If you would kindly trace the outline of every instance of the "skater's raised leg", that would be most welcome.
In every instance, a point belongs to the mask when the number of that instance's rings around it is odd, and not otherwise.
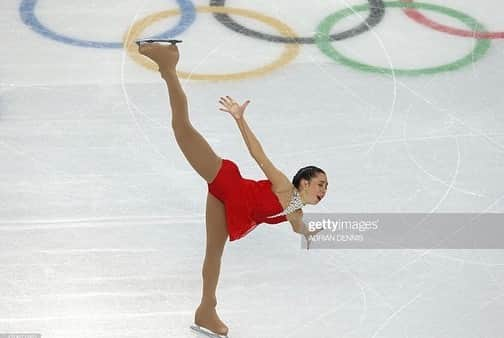
[[[187,99],[179,80],[176,71],[176,67],[179,57],[178,49],[176,45],[163,45],[156,43],[148,43],[139,45],[139,52],[153,60],[159,66],[159,70],[168,87],[168,91],[172,113],[172,126],[176,140],[181,150],[188,161],[198,174],[208,182],[212,182],[220,168],[222,159],[216,154],[207,142],[197,130],[192,125],[189,118]]]

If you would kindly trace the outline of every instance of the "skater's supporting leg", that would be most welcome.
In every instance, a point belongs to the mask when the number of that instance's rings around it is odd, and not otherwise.
[[[176,73],[176,65],[178,61],[179,54],[176,45],[163,46],[155,43],[153,44],[142,44],[139,48],[140,53],[152,59],[158,64],[160,72],[167,85],[172,113],[172,126],[176,140],[182,152],[190,164],[200,176],[208,182],[212,182],[220,168],[222,159],[215,153],[208,143],[196,129],[192,125],[189,118],[187,99]]]
[[[203,280],[203,286],[201,303],[196,312],[195,317],[195,324],[200,325],[220,334],[227,334],[228,328],[220,319],[217,314],[215,308],[217,303],[216,296],[216,290],[220,272],[221,260],[225,244],[228,237],[226,226],[225,212],[224,205],[219,200],[209,193],[207,196],[206,213],[206,250],[202,272]]]

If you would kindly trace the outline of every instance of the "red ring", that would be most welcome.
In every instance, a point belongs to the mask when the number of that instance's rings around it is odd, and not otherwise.
[[[403,10],[408,17],[417,22],[428,27],[438,31],[458,36],[475,38],[480,39],[504,39],[504,32],[481,32],[459,29],[443,25],[434,21],[433,21],[425,16],[417,10],[412,8],[407,8]],[[400,0],[403,2],[413,2],[413,0]]]

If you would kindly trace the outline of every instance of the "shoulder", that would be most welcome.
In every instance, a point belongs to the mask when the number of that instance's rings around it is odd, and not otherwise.
[[[269,176],[268,179],[271,183],[271,190],[277,194],[287,194],[291,195],[294,188],[294,186],[286,175],[279,170],[277,170],[272,180]]]
[[[266,154],[261,156],[256,156],[255,159],[260,168],[263,172],[267,178],[272,184],[272,190],[278,193],[291,189],[292,185],[288,177],[273,164],[270,159],[266,157]]]
[[[283,183],[275,185],[271,180],[268,180],[270,187],[271,191],[275,194],[283,209],[285,209],[289,204],[292,198],[293,190],[295,189],[291,182],[287,180]]]

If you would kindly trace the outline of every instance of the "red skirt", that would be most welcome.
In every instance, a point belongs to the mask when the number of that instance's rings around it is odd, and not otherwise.
[[[236,164],[229,160],[223,158],[221,167],[214,180],[208,184],[209,192],[224,204],[226,216],[227,225],[230,241],[233,241],[243,237],[261,223],[265,223],[274,224],[286,221],[286,216],[269,217],[281,212],[283,208],[278,199],[271,189],[271,182],[268,180],[261,180],[257,181],[243,178]]]

